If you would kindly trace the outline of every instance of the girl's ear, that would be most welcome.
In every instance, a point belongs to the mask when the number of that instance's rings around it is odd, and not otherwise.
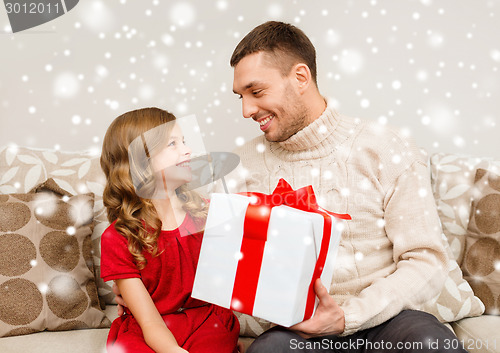
[[[297,88],[300,94],[304,93],[310,85],[311,84],[312,76],[309,68],[306,64],[302,63],[300,63],[295,65],[292,69],[297,86]]]

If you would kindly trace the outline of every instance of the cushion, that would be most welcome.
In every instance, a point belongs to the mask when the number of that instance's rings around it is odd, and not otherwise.
[[[500,167],[500,161],[496,161],[488,158],[475,158],[468,156],[454,154],[436,153],[430,157],[431,177],[431,181],[434,197],[436,201],[439,215],[443,227],[443,231],[447,239],[453,254],[453,258],[461,265],[465,249],[465,237],[467,230],[470,217],[471,201],[471,192],[474,182],[475,173],[478,168],[488,169],[494,166]]]
[[[436,317],[443,323],[456,321],[465,317],[472,317],[481,315],[484,311],[484,306],[480,299],[476,296],[468,282],[464,280],[462,272],[457,262],[454,258],[451,250],[446,238],[443,233],[442,241],[448,256],[448,268],[449,272],[444,284],[442,291],[433,299],[425,303],[421,309],[432,314]]]
[[[94,227],[91,239],[92,245],[95,274],[99,295],[102,300],[101,307],[104,308],[104,304],[113,303],[114,297],[110,286],[100,278],[100,237],[109,224],[107,220],[105,209],[103,205],[102,198],[105,182],[105,177],[100,167],[99,156],[90,152],[74,153],[36,149],[13,146],[14,147],[0,147],[0,194],[7,194],[27,192],[47,178],[51,178],[63,189],[74,195],[92,192],[95,198],[94,207]]]
[[[32,333],[45,330],[58,331],[82,328],[95,328],[110,327],[110,322],[100,307],[96,284],[94,278],[91,237],[93,226],[93,193],[72,196],[59,188],[53,180],[49,180],[29,193],[4,195],[0,195],[0,336],[12,336]]]
[[[424,305],[422,309],[434,315],[442,322],[452,322],[465,317],[472,317],[481,315],[484,311],[484,305],[473,291],[469,283],[463,278],[463,274],[459,265],[462,261],[465,249],[465,237],[469,221],[471,192],[473,187],[475,170],[481,165],[488,165],[498,163],[491,160],[451,154],[438,153],[431,156],[430,161],[433,194],[437,204],[438,214],[443,227],[443,244],[449,258],[448,268],[449,274],[445,281],[443,289],[439,295]]]
[[[452,327],[459,340],[459,341],[468,352],[487,353],[500,353],[500,330],[498,329],[500,326],[500,316],[484,315],[480,317],[466,318],[453,323],[452,322]]]
[[[471,285],[475,293],[485,304],[487,314],[500,315],[500,168],[496,168],[497,173],[483,169],[478,169],[475,178],[471,215],[465,245],[465,252],[462,266],[464,277]]]
[[[240,324],[240,336],[249,337],[257,337],[265,331],[275,325],[266,320],[255,317],[245,314],[239,312],[233,311],[237,318]]]

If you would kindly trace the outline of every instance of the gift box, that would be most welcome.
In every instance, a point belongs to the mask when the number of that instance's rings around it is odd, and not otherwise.
[[[340,215],[329,212],[319,207],[316,202],[312,187],[293,190],[282,178],[272,195],[256,193],[228,194],[213,194],[211,200],[192,293],[192,297],[267,320],[282,326],[288,327],[309,318],[313,315],[317,302],[313,286],[316,279],[321,278],[322,283],[329,289],[332,280],[334,263],[341,234],[338,219],[350,219],[349,215]]]

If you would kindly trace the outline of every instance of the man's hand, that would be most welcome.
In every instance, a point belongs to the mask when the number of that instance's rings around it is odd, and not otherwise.
[[[114,298],[118,305],[117,306],[118,316],[122,316],[125,313],[124,308],[127,307],[127,306],[124,300],[121,295],[121,293],[116,283],[117,282],[113,282],[112,290],[115,295],[115,298]]]
[[[288,328],[305,338],[335,334],[339,334],[343,332],[345,327],[345,319],[344,312],[331,296],[329,294],[327,289],[323,285],[320,279],[318,277],[314,285],[315,292],[319,299],[319,303],[313,316],[309,319]]]

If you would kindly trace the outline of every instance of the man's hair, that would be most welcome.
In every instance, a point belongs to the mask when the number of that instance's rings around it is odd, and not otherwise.
[[[316,53],[315,48],[309,39],[302,30],[290,24],[276,21],[268,21],[256,27],[241,40],[235,49],[230,60],[231,67],[235,67],[242,59],[248,55],[261,51],[267,54],[273,65],[280,69],[283,76],[288,75],[293,66],[298,63],[305,63],[309,68],[314,82],[317,87]]]

